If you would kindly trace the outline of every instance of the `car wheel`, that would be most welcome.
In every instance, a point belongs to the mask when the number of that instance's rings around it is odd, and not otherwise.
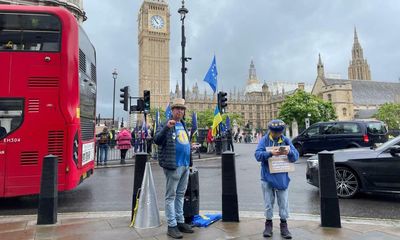
[[[303,156],[304,154],[303,150],[301,146],[302,145],[296,144],[295,147],[299,154],[299,156]]]
[[[359,181],[357,175],[351,170],[345,167],[337,167],[336,170],[336,183],[337,193],[338,197],[343,198],[351,198],[355,196],[358,192],[360,187]]]

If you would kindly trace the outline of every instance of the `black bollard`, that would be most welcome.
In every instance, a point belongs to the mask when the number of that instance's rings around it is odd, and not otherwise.
[[[319,182],[320,198],[321,220],[321,226],[326,227],[341,228],[340,212],[336,186],[335,169],[333,154],[326,151],[318,153],[319,171]]]
[[[133,219],[134,210],[136,205],[136,200],[139,188],[140,188],[143,180],[146,163],[148,159],[148,154],[144,152],[137,152],[135,156],[135,160],[134,179],[133,190],[132,205],[132,209],[131,222]]]
[[[239,222],[238,200],[237,193],[236,179],[235,162],[235,153],[229,151],[225,151],[227,152],[222,153],[222,163],[221,167],[222,173],[222,220],[228,222]]]
[[[55,224],[57,222],[58,194],[58,161],[56,156],[52,155],[46,155],[43,160],[42,166],[41,185],[39,199],[38,212],[37,225],[51,224]]]

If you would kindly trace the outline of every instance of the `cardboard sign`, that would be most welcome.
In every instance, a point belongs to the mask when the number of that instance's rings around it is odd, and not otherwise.
[[[289,161],[287,155],[279,155],[277,156],[273,156],[268,159],[268,161],[269,169],[270,173],[278,173],[291,172],[295,171],[295,167],[294,164]],[[273,151],[277,151],[282,152],[289,151],[289,146],[277,146],[275,147],[267,147],[266,150],[271,152]]]

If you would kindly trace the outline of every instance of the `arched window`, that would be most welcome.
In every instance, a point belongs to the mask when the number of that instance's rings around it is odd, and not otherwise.
[[[342,109],[343,113],[343,116],[347,116],[347,109],[345,108]]]
[[[331,94],[328,94],[327,97],[328,97],[328,101],[332,101],[332,97]]]

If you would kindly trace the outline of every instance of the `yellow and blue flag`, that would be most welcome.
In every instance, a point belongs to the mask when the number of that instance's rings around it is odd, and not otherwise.
[[[212,62],[212,63],[204,79],[205,82],[209,83],[210,86],[213,90],[215,94],[217,87],[217,77],[218,73],[217,71],[215,55]]]
[[[218,107],[217,105],[214,112],[214,116],[212,128],[212,135],[215,136],[217,135],[217,129],[219,125],[222,121],[222,118]]]

